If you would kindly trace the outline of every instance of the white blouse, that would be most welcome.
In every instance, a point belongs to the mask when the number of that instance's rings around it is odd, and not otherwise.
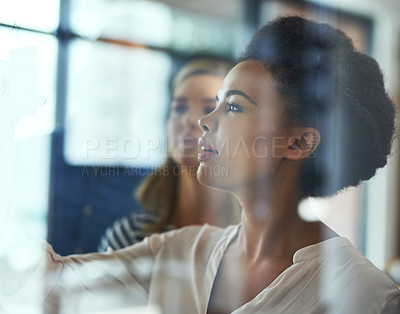
[[[216,227],[205,225],[188,227],[161,234],[155,234],[134,245],[118,251],[62,257],[49,250],[48,266],[45,290],[47,312],[52,313],[80,313],[98,311],[109,311],[113,309],[132,309],[132,313],[137,313],[141,306],[149,306],[157,313],[206,313],[211,291],[219,265],[228,246],[240,229],[240,224],[223,229]],[[253,299],[234,311],[233,314],[252,313],[350,313],[354,314],[383,313],[400,313],[400,294],[394,282],[357,251],[346,238],[336,237],[323,242],[300,249],[293,255],[293,264],[283,272],[268,286]]]

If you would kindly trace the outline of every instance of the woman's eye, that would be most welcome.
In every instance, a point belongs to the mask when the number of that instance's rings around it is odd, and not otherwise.
[[[187,106],[183,104],[179,105],[177,105],[172,108],[172,112],[175,113],[179,114],[183,113],[187,110]]]
[[[233,103],[228,103],[227,112],[243,112],[243,109],[239,106]]]

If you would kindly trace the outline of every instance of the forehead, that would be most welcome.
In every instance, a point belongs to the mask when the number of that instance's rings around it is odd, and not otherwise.
[[[219,91],[219,98],[223,97],[227,91],[234,89],[240,90],[250,96],[258,104],[264,104],[268,98],[270,101],[277,101],[281,102],[282,100],[277,90],[275,81],[269,71],[260,62],[252,60],[247,60],[237,65],[229,72],[222,85]]]
[[[174,90],[174,94],[179,94],[183,92],[187,93],[190,95],[209,93],[212,93],[214,98],[216,92],[217,92],[222,83],[224,78],[219,76],[206,73],[208,74],[199,74],[191,75],[181,81],[176,85]]]

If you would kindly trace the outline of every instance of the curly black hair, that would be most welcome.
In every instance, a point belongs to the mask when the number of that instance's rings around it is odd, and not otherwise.
[[[352,41],[345,33],[328,25],[307,20],[297,16],[279,17],[258,29],[238,61],[255,60],[263,64],[274,77],[279,93],[286,99],[283,122],[286,126],[295,125],[317,128],[321,134],[321,143],[315,153],[306,160],[302,176],[302,187],[305,196],[329,196],[349,186],[355,186],[373,176],[378,168],[384,167],[390,154],[395,126],[395,107],[385,90],[382,74],[376,61],[370,57],[355,50]]]

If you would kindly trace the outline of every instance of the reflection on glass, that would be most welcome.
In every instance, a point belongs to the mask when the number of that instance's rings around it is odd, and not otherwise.
[[[59,0],[39,0],[35,1],[25,0],[5,0],[0,2],[0,23],[12,25],[16,27],[21,27],[34,29],[43,31],[52,32],[56,30],[59,22]]]
[[[363,202],[363,188],[365,191],[365,183],[361,185],[344,191],[329,198],[321,199],[306,199],[302,204],[299,211],[307,221],[308,217],[312,219],[318,218],[338,232],[348,238],[361,250],[363,243],[362,234],[360,231],[364,222],[362,215],[363,211],[362,206],[366,206]],[[354,42],[356,48],[361,51],[366,52],[368,45],[369,47],[367,30],[363,28],[363,24],[360,24],[359,20],[354,19],[340,15],[338,11],[334,10],[322,9],[314,4],[304,5],[294,2],[264,1],[262,5],[261,14],[261,21],[274,19],[278,16],[291,15],[299,15],[311,19],[333,25],[342,29]],[[329,208],[335,208],[335,210],[326,210]]]
[[[71,64],[69,76],[69,90],[67,114],[65,146],[65,156],[70,163],[77,165],[121,165],[152,166],[160,163],[163,157],[164,148],[166,106],[168,102],[168,81],[171,68],[171,61],[169,57],[161,53],[102,43],[91,44],[77,40],[71,47]]]
[[[171,16],[170,9],[166,6],[158,3],[145,1],[133,1],[119,0],[115,1],[95,0],[71,0],[71,28],[77,33],[92,38],[104,37],[156,46],[167,46],[170,40]]]
[[[119,40],[175,50],[187,54],[200,53],[210,53],[225,56],[232,55],[235,36],[238,32],[239,25],[235,22],[227,21],[171,8],[163,4],[149,1],[130,1],[120,0],[111,2],[95,0],[73,0],[71,4],[71,28],[78,34],[92,38],[100,37]]]
[[[238,33],[238,25],[234,23],[215,19],[199,15],[191,14],[181,11],[173,11],[173,18],[171,42],[171,47],[174,49],[190,53],[200,53],[202,52],[228,56],[232,54],[235,41],[235,37]]]
[[[54,126],[55,90],[55,75],[57,43],[55,39],[46,35],[40,35],[4,28],[0,28],[0,89],[0,173],[0,278],[9,284],[8,291],[0,290],[0,298],[6,291],[9,297],[20,288],[22,283],[14,279],[10,270],[29,275],[28,269],[37,263],[46,234],[46,217],[47,213],[50,146],[50,139],[48,135]],[[31,302],[34,298],[35,291],[31,291],[15,304],[11,313],[39,313],[39,307],[35,307]]]

